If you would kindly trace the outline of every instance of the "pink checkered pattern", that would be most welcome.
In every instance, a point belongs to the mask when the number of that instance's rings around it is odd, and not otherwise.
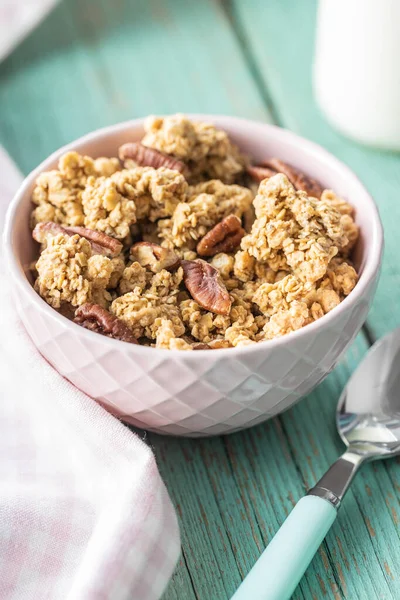
[[[171,576],[180,552],[179,532],[176,516],[151,451],[140,439],[93,401],[57,374],[37,352],[15,314],[11,303],[3,266],[0,261],[1,292],[0,297],[0,556],[0,600],[155,600],[160,598]],[[0,220],[5,201],[18,179],[18,173],[0,149]]]

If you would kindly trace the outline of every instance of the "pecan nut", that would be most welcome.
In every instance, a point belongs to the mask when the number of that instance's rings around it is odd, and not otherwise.
[[[221,278],[217,269],[201,259],[191,261],[182,259],[181,263],[183,270],[183,278],[185,285],[192,297],[200,306],[209,311],[217,314],[228,315],[231,307],[231,301],[230,296]]]
[[[211,340],[208,344],[210,349],[219,349],[230,348],[232,347],[231,343],[227,340],[223,339],[214,339],[216,340]]]
[[[265,179],[273,176],[277,174],[277,171],[260,165],[249,165],[246,170],[249,175],[257,182],[260,182]]]
[[[90,303],[86,303],[77,308],[75,315],[74,322],[92,331],[114,339],[135,344],[139,344],[133,335],[131,331],[124,322],[113,315],[101,306]]]
[[[192,345],[192,349],[195,350],[211,350],[211,348],[207,343],[203,343],[199,342]]]
[[[222,252],[225,253],[230,253],[239,245],[242,238],[245,234],[245,230],[241,227],[241,220],[235,215],[229,215],[211,229],[197,244],[197,253],[201,256],[210,257]]]
[[[61,234],[69,236],[76,234],[88,240],[91,246],[93,254],[99,254],[110,257],[115,257],[121,253],[123,246],[121,242],[101,232],[78,226],[74,227],[70,226],[62,226],[53,222],[41,222],[36,225],[32,233],[33,238],[40,243],[46,243],[48,239],[57,235]]]
[[[121,161],[130,160],[134,161],[138,166],[149,166],[156,169],[163,167],[183,173],[186,171],[186,166],[183,162],[152,148],[150,148],[138,142],[132,142],[122,145],[119,149],[119,157]]]
[[[77,234],[86,239],[90,242],[94,254],[101,254],[112,258],[118,256],[121,252],[123,247],[122,243],[118,240],[102,232],[79,226],[68,226],[64,228],[68,234]]]
[[[309,197],[310,196],[320,198],[323,191],[323,188],[319,182],[305,174],[296,168],[276,158],[271,158],[271,159],[263,161],[255,165],[248,167],[247,171],[252,178],[259,182],[278,173],[282,173],[288,177],[295,189],[305,191]]]
[[[130,248],[130,256],[131,260],[136,261],[143,267],[147,267],[154,273],[158,273],[163,269],[172,270],[178,267],[180,263],[179,257],[170,249],[164,248],[157,244],[150,242],[137,242]]]
[[[48,222],[43,222],[37,223],[32,232],[33,239],[41,244],[45,244],[50,238],[60,234],[66,234],[65,228],[58,224],[49,220]]]
[[[215,339],[207,343],[203,343],[199,342],[192,345],[193,350],[210,350],[228,348],[232,347],[229,341],[228,340],[220,339]]]

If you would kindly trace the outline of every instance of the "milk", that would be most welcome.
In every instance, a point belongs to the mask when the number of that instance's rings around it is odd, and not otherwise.
[[[314,73],[314,89],[318,104],[329,121],[346,135],[363,143],[384,148],[400,150],[400,0],[320,0],[318,13]]]

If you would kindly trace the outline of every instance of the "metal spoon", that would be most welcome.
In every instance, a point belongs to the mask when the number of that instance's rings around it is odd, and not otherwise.
[[[285,600],[289,599],[335,519],[344,496],[360,466],[367,461],[395,456],[400,453],[400,327],[374,344],[349,381],[340,398],[337,409],[337,425],[338,431],[347,448],[343,455],[336,461],[314,487],[297,504],[232,598],[232,600]]]

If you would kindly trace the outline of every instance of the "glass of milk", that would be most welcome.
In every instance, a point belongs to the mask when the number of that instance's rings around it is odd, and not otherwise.
[[[386,149],[400,150],[400,0],[319,0],[314,70],[314,88],[317,101],[327,119],[343,133],[363,143]]]

